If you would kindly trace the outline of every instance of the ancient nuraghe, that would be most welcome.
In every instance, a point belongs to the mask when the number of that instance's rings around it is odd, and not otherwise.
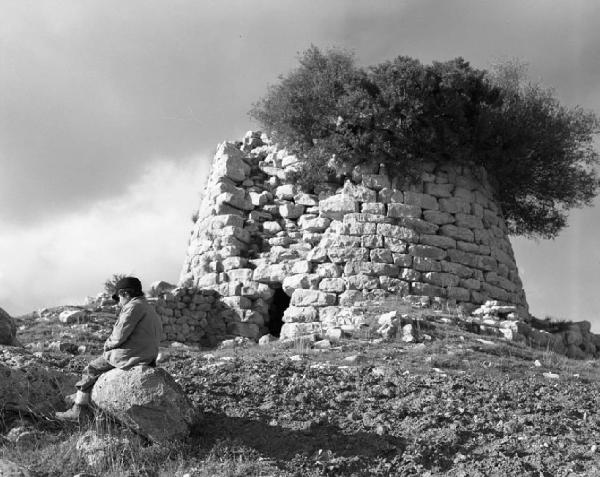
[[[168,338],[182,341],[214,344],[228,335],[256,338],[269,332],[289,337],[353,325],[351,307],[395,296],[425,305],[433,302],[461,307],[468,313],[490,299],[503,304],[516,306],[521,319],[527,318],[527,303],[502,214],[483,169],[456,164],[430,165],[418,181],[407,182],[404,177],[391,177],[380,164],[364,164],[331,182],[315,183],[311,191],[303,190],[292,180],[298,169],[299,158],[273,146],[263,134],[249,132],[241,142],[226,142],[218,146],[191,234],[178,289],[165,296],[159,309],[163,317]]]

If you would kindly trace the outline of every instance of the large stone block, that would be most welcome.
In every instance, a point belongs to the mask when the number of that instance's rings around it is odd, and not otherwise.
[[[318,315],[317,309],[312,306],[304,306],[300,307],[294,306],[289,306],[284,312],[282,320],[284,323],[288,323],[309,322],[317,321]]]
[[[389,264],[393,263],[393,258],[391,250],[384,248],[373,248],[370,253],[370,258],[371,262],[384,263]]]
[[[182,389],[164,369],[140,365],[127,370],[114,369],[100,376],[92,390],[91,398],[95,405],[138,433],[157,443],[165,443],[186,438],[198,418],[198,414],[190,401]]]
[[[210,229],[218,229],[229,226],[234,226],[242,228],[244,225],[244,218],[239,215],[231,214],[227,214],[223,215],[218,215],[210,217]]]
[[[433,297],[445,297],[446,293],[444,289],[438,286],[433,285],[428,283],[414,282],[411,285],[411,293],[414,295],[419,295]]]
[[[247,282],[253,280],[253,269],[245,268],[241,268],[237,269],[232,269],[226,272],[227,277],[229,281],[234,281]]]
[[[404,240],[397,238],[389,237],[385,237],[384,242],[384,246],[388,248],[391,252],[396,253],[407,253],[408,248],[409,244]]]
[[[240,182],[247,178],[251,170],[251,166],[245,162],[243,153],[233,142],[224,142],[218,146],[213,165],[213,173],[218,176],[223,176],[228,177],[236,182]]]
[[[483,229],[483,223],[481,219],[473,215],[460,213],[455,214],[456,223],[455,224],[459,227],[464,227],[472,229]]]
[[[311,288],[311,274],[301,273],[303,274],[295,274],[287,276],[283,279],[282,286],[283,291],[288,295],[292,296],[293,292],[298,289],[307,289]]]
[[[418,206],[399,203],[390,203],[387,207],[387,216],[396,218],[403,217],[409,217],[420,218],[422,214],[422,208]]]
[[[354,260],[346,263],[344,270],[344,274],[347,276],[359,274],[377,276],[381,275],[398,276],[398,267],[392,264],[388,263],[367,262],[358,260]]]
[[[367,187],[376,191],[381,191],[382,189],[389,188],[391,184],[388,175],[372,174],[362,174],[362,181],[363,185]]]
[[[443,184],[440,184],[432,182],[429,182],[424,185],[424,191],[426,194],[440,198],[444,198],[451,197],[455,185],[447,183]]]
[[[459,285],[460,287],[471,290],[480,290],[481,288],[481,281],[474,278],[464,278],[460,280]]]
[[[285,184],[278,186],[275,190],[275,197],[282,200],[293,200],[297,190],[296,186],[293,184]]]
[[[263,283],[282,283],[284,279],[288,274],[290,268],[288,263],[280,263],[276,264],[263,264],[258,266],[254,271],[253,277],[255,281]]]
[[[442,268],[442,272],[451,273],[458,276],[462,278],[469,278],[473,276],[474,270],[461,264],[452,262],[444,261],[440,262]]]
[[[358,212],[359,208],[358,202],[353,199],[353,198],[346,195],[334,195],[330,197],[322,200],[319,203],[320,216],[327,218],[341,220],[347,213]]]
[[[363,235],[361,238],[361,246],[367,248],[373,249],[375,248],[379,248],[383,247],[384,243],[383,237],[379,235]]]
[[[293,293],[291,299],[291,304],[295,306],[331,306],[336,304],[337,296],[332,293],[326,293],[318,290],[296,289]]]
[[[445,258],[447,254],[446,250],[441,248],[429,245],[411,245],[408,249],[409,254],[418,257],[425,257],[437,260],[441,260]]]
[[[362,274],[354,275],[347,278],[348,286],[349,290],[371,290],[379,288],[379,280],[377,276],[373,276]]]
[[[456,242],[456,247],[457,249],[468,253],[479,254],[480,252],[480,248],[481,246],[475,243],[460,241],[460,240]]]
[[[434,210],[438,210],[439,208],[438,202],[437,198],[431,195],[415,192],[404,192],[404,203],[408,205],[412,205],[417,206],[424,209]]]
[[[225,206],[230,206],[236,209],[247,211],[252,210],[254,207],[251,200],[249,195],[242,195],[234,194],[230,192],[225,192],[220,194],[215,198],[216,210],[218,214],[226,214],[232,210]]]
[[[428,222],[438,225],[450,224],[455,222],[455,218],[453,214],[447,212],[443,212],[434,210],[424,210],[423,213],[423,218]]]
[[[406,269],[401,270],[399,275],[401,279],[405,281],[412,282],[420,281],[421,277],[421,273],[413,269],[409,268],[404,268]]]
[[[456,240],[450,237],[439,235],[421,234],[420,239],[420,244],[438,247],[444,249],[452,248],[456,248]]]
[[[340,294],[339,299],[339,305],[347,307],[363,301],[363,295],[361,291],[356,289],[350,289],[352,290],[347,290]]]
[[[472,268],[480,268],[479,264],[481,256],[476,255],[454,249],[448,249],[448,260],[452,262],[458,263]]]
[[[463,227],[458,227],[452,224],[447,224],[440,227],[440,232],[442,235],[450,237],[459,240],[469,242],[474,242],[474,235],[473,231],[467,228]]]
[[[413,256],[406,253],[393,253],[392,255],[393,259],[393,263],[397,266],[403,268],[409,268],[412,266],[413,260]]]
[[[303,215],[298,219],[298,224],[304,231],[309,232],[322,232],[326,230],[329,226],[331,221],[328,218],[318,217],[311,215]]]
[[[420,234],[436,234],[439,229],[438,225],[417,218],[407,217],[402,217],[397,219],[400,225],[407,227]]]
[[[453,197],[451,198],[443,198],[439,199],[439,207],[440,211],[445,212],[452,214],[460,213],[467,214],[471,213],[471,203],[465,200],[460,198]]]
[[[368,223],[392,223],[393,219],[384,215],[375,214],[367,213],[351,213],[344,216],[343,220],[344,224],[357,222]]]
[[[324,278],[337,278],[341,276],[342,272],[342,268],[338,264],[330,263],[319,263],[315,268],[315,273],[320,276]]]
[[[319,286],[319,290],[326,292],[342,293],[346,288],[344,279],[340,278],[325,278],[320,281]]]
[[[436,272],[430,272],[422,274],[422,279],[424,282],[443,287],[455,287],[459,285],[460,279],[459,277],[450,273]]]
[[[313,322],[311,323],[284,323],[281,329],[280,334],[280,339],[282,340],[291,339],[314,335],[322,333],[322,323],[318,322]]]
[[[409,293],[410,289],[410,285],[408,281],[406,281],[399,279],[382,276],[384,277],[379,277],[381,288],[387,291],[396,295],[403,296]]]
[[[375,214],[379,215],[383,215],[386,213],[385,204],[376,202],[366,202],[362,204],[361,209],[361,213]]]
[[[425,272],[437,272],[441,271],[441,266],[439,261],[432,259],[424,257],[414,257],[413,262],[413,268],[418,271]]]
[[[304,213],[305,207],[301,205],[289,202],[289,203],[283,204],[279,206],[279,213],[282,217],[291,219],[295,219],[300,217]]]
[[[391,202],[398,203],[402,203],[404,198],[403,192],[395,189],[385,188],[380,190],[378,194],[378,198],[379,202],[386,204]]]
[[[342,193],[350,197],[356,201],[366,203],[372,203],[376,201],[377,197],[377,193],[373,190],[363,185],[354,184],[350,181],[346,181],[343,188]]]
[[[378,223],[377,226],[377,233],[385,237],[398,239],[403,240],[414,243],[418,242],[419,236],[417,232],[409,228],[390,224],[386,223]]]
[[[358,260],[367,261],[369,258],[369,249],[361,247],[356,248],[352,247],[332,247],[327,249],[327,255],[332,263],[343,263],[354,260]]]

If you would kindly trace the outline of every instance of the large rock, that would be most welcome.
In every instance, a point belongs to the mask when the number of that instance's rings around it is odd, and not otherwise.
[[[155,442],[162,443],[182,439],[188,435],[197,418],[197,414],[191,402],[182,389],[164,369],[140,365],[127,370],[114,369],[100,376],[92,391],[91,398],[95,405],[135,431]]]
[[[65,410],[64,396],[73,393],[75,382],[80,378],[76,374],[68,373],[45,362],[40,358],[18,348],[0,347],[0,410],[4,409],[42,416],[52,416],[56,410]]]
[[[16,332],[17,328],[15,323],[11,316],[0,307],[0,345],[11,345],[15,344]]]

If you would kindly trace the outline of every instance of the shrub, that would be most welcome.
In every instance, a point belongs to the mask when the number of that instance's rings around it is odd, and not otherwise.
[[[267,95],[256,103],[250,113],[277,142],[303,157],[304,169],[297,175],[300,182],[309,185],[361,163],[374,161],[385,164],[389,172],[413,180],[418,177],[425,162],[446,162],[482,166],[487,170],[511,234],[553,238],[565,227],[569,209],[589,205],[598,192],[600,181],[594,168],[600,161],[592,142],[600,123],[595,115],[580,108],[568,108],[560,104],[551,91],[539,85],[528,82],[519,64],[505,63],[491,72],[474,68],[462,58],[424,65],[417,60],[403,56],[366,68],[358,67],[351,53],[336,49],[324,52],[313,46],[299,56],[299,66],[268,89]]]
[[[104,292],[110,296],[116,293],[116,285],[118,281],[128,276],[129,275],[123,274],[113,274],[111,278],[107,279],[104,284]]]

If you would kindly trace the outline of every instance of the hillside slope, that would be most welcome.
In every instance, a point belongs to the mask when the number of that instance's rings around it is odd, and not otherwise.
[[[332,343],[330,348],[312,350],[306,341],[277,342],[260,347],[239,339],[235,348],[205,351],[183,346],[164,349],[162,366],[174,376],[205,415],[202,422],[188,442],[167,452],[148,445],[119,461],[89,466],[70,446],[59,447],[56,440],[76,438],[54,423],[36,423],[39,436],[36,449],[26,451],[8,440],[0,448],[0,457],[24,464],[36,475],[73,475],[76,471],[104,475],[202,475],[346,475],[551,476],[600,475],[599,365],[597,361],[575,361],[551,352],[536,351],[521,344],[473,334],[447,323],[429,331],[431,339],[420,343],[357,337]],[[69,370],[80,371],[89,356],[46,351],[40,353],[48,362]],[[4,414],[2,432],[5,436],[15,424],[14,417]],[[25,344],[36,332],[21,325],[21,339]],[[94,347],[92,334],[85,336],[90,349]]]

